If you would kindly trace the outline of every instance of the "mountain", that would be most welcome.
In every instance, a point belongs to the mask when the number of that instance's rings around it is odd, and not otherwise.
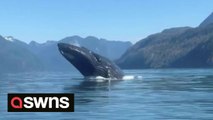
[[[131,42],[112,41],[109,41],[105,39],[99,39],[93,36],[89,36],[85,38],[82,38],[78,36],[70,36],[72,37],[67,37],[59,41],[60,42],[62,42],[72,44],[79,46],[83,46],[95,52],[112,60],[114,60],[120,58],[123,53],[132,45]]]
[[[213,12],[198,26],[200,27],[204,27],[212,23],[213,23]]]
[[[75,36],[67,37],[61,40],[57,41],[48,41],[44,43],[38,43],[34,41],[32,41],[28,44],[26,44],[26,43],[16,39],[11,36],[8,36],[4,37],[0,36],[0,49],[1,47],[0,56],[0,72],[14,72],[35,71],[56,71],[73,70],[74,67],[59,53],[57,45],[58,42],[62,42],[76,45],[85,47],[112,60],[118,59],[132,44],[130,42],[114,41],[109,41],[104,39],[100,39],[91,36],[84,38],[77,36]]]
[[[82,46],[87,48],[95,52],[112,60],[118,59],[132,44],[130,42],[114,41],[109,41],[104,39],[100,39],[91,36],[84,38],[77,36],[70,36],[72,37],[67,37],[61,40],[57,41],[48,41],[44,43],[40,44],[34,41],[30,42],[28,47],[37,57],[42,62],[45,69],[45,70],[52,71],[72,70],[73,68],[73,66],[60,54],[58,50],[57,43],[60,42],[66,43],[73,44],[77,46]]]
[[[57,71],[68,70],[72,70],[72,67],[69,66],[71,66],[61,55],[58,50],[57,43],[57,41],[48,41],[44,43],[41,44],[34,41],[31,41],[28,46],[28,48],[32,53],[36,55],[36,57],[40,60],[45,71]]]
[[[141,40],[131,47],[123,54],[121,58],[117,60],[117,64],[123,68],[131,69],[150,68],[204,68],[213,67],[213,21],[209,18],[213,15],[210,15],[207,19],[202,22],[200,26],[195,28],[184,27],[168,29],[156,34],[151,35],[146,38]]]
[[[41,70],[42,68],[41,62],[37,58],[30,50],[26,48],[27,44],[11,37],[8,37],[10,36],[3,38],[5,37],[0,36],[0,49],[1,47],[0,54],[0,72],[17,72],[28,71],[37,70]]]

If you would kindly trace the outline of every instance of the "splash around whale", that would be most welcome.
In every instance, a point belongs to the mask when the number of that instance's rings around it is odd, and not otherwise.
[[[92,51],[87,49],[87,48],[76,46],[70,44],[62,43],[58,43],[58,47],[61,54],[82,74],[85,78],[108,79],[117,80],[117,79],[121,80],[124,78],[124,74],[118,66],[107,58],[97,54]]]

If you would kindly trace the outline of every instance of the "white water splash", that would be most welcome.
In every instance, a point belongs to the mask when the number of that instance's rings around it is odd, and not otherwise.
[[[135,76],[131,75],[126,75],[124,76],[123,76],[122,80],[131,80],[135,79]]]
[[[130,75],[127,75],[123,76],[122,80],[138,80],[144,78],[142,76],[138,76]]]
[[[116,80],[134,80],[138,79],[136,80],[144,78],[141,76],[127,75],[125,75],[125,77],[124,75],[122,79],[112,78],[106,78],[101,76],[97,76],[87,77],[86,79],[89,81],[102,82]]]

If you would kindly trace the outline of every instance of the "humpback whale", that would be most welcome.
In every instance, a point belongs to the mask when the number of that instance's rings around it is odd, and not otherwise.
[[[79,47],[74,45],[63,43],[58,43],[58,47],[60,52],[74,67],[78,69],[78,70],[85,78],[89,77],[93,77],[100,76],[106,78],[119,79],[123,79],[121,78],[125,75],[123,73],[117,65],[105,57],[102,56],[84,47]]]

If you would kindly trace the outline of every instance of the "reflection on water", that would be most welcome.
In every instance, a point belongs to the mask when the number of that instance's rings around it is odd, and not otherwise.
[[[79,104],[91,102],[95,101],[95,99],[90,99],[93,98],[96,96],[100,98],[107,98],[109,96],[108,93],[109,91],[110,93],[111,86],[112,86],[120,81],[121,80],[115,81],[116,80],[111,81],[107,80],[101,82],[97,82],[96,80],[89,81],[82,79],[82,81],[77,85],[70,86],[66,86],[64,89],[65,92],[71,93],[75,93],[76,100],[75,98],[75,100],[78,105],[79,102]]]
[[[126,119],[177,119],[184,119],[188,120],[201,119],[213,119],[213,69],[159,69],[157,70],[135,70],[125,71],[127,75],[142,76],[144,79],[139,79],[123,81],[107,81],[101,82],[89,81],[85,81],[79,73],[71,72],[54,72],[32,73],[0,74],[0,119],[27,119],[60,119],[64,120],[75,119]],[[39,112],[31,113],[7,113],[7,93],[75,93],[75,112],[71,113],[50,113],[52,112],[44,113]]]

